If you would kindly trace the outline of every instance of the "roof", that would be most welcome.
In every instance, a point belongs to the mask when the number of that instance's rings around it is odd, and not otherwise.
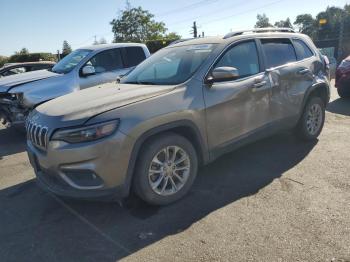
[[[281,38],[285,37],[292,38],[297,36],[298,37],[305,37],[305,35],[298,33],[297,33],[290,31],[277,31],[259,30],[254,29],[250,30],[238,31],[230,33],[225,36],[208,37],[200,38],[195,38],[187,40],[186,39],[182,41],[169,46],[169,47],[178,46],[194,45],[201,44],[214,44],[229,43],[234,41],[235,40],[240,39],[251,38],[252,36],[259,37],[281,37]]]
[[[104,44],[92,45],[79,48],[78,49],[98,50],[105,49],[117,48],[124,47],[136,46],[140,46],[144,47],[145,45],[141,43],[113,43],[111,44]]]

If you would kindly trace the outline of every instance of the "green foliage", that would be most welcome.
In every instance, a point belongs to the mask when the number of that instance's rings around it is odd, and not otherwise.
[[[106,39],[102,37],[102,39],[101,37],[99,41],[95,40],[94,39],[93,45],[106,44],[107,44],[107,43]]]
[[[277,22],[275,22],[274,26],[280,28],[293,28],[293,27],[289,18],[285,19],[287,20],[281,20]]]
[[[272,27],[272,24],[270,24],[269,19],[266,15],[267,14],[258,14],[257,17],[257,21],[255,25],[255,28],[259,28]]]
[[[29,54],[29,52],[27,48],[22,48],[18,53],[16,50],[15,55],[24,55]]]
[[[325,12],[320,12],[316,17],[315,31],[317,31],[316,34],[316,38],[321,39],[321,38],[326,39],[330,39],[334,38],[338,36],[340,32],[339,32],[342,20],[344,21],[344,34],[349,34],[350,32],[350,25],[349,23],[350,13],[348,12],[344,9],[336,7],[328,7]],[[322,19],[326,19],[327,23],[321,26],[318,22]]]
[[[56,61],[56,55],[49,53],[29,53],[25,54],[17,54],[10,56],[7,62],[11,63],[20,62],[27,62],[46,61]]]
[[[313,38],[314,38],[315,35],[317,30],[317,21],[313,18],[311,14],[302,14],[297,16],[295,22],[293,23],[298,29],[300,33],[306,34]]]
[[[9,58],[4,56],[0,56],[0,68],[6,63],[7,63]]]
[[[166,34],[164,38],[164,39],[173,41],[181,39],[181,36],[174,32],[173,32]]]
[[[114,42],[144,42],[152,40],[161,40],[165,38],[180,37],[175,33],[171,33],[168,35],[165,34],[167,30],[163,22],[156,22],[153,18],[155,16],[148,11],[144,10],[140,7],[135,8],[131,8],[127,1],[127,6],[125,10],[121,12],[121,13],[117,19],[113,19],[110,24],[112,25],[112,31],[114,34]]]
[[[106,39],[102,37],[101,39],[100,37],[99,44],[107,44],[107,43]]]
[[[71,47],[65,39],[63,42],[62,52],[62,56],[63,54],[64,56],[70,53],[71,51],[72,53],[72,49]]]

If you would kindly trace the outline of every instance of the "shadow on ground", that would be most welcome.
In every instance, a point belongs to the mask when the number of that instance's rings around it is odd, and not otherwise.
[[[341,114],[346,116],[350,116],[350,99],[339,98],[329,103],[327,107],[327,111],[338,114]]]
[[[172,205],[165,207],[150,207],[133,196],[127,200],[125,206],[121,207],[115,203],[107,203],[85,202],[57,199],[37,188],[34,180],[0,191],[0,256],[3,261],[83,261],[115,261],[131,254],[170,235],[176,234],[186,229],[212,212],[245,197],[254,194],[293,167],[306,157],[317,143],[303,143],[296,140],[290,134],[281,134],[238,150],[233,153],[225,155],[213,163],[200,169],[197,179],[189,195],[182,200]]]
[[[6,156],[18,153],[25,151],[26,147],[26,141],[25,134],[24,130],[19,129],[19,128],[12,127],[10,128],[1,128],[0,131],[0,160],[5,156]]]

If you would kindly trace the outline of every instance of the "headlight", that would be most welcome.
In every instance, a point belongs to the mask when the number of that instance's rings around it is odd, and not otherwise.
[[[62,129],[55,132],[51,139],[51,140],[55,140],[64,141],[70,143],[77,143],[93,141],[106,137],[113,134],[117,129],[119,125],[119,120],[112,120],[114,121],[105,122],[89,126],[82,127],[73,129]]]

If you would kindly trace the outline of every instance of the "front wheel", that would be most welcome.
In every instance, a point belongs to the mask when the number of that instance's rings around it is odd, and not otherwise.
[[[138,161],[133,185],[136,194],[145,201],[154,205],[165,205],[176,201],[184,196],[189,190],[195,179],[198,167],[198,160],[196,151],[191,143],[185,138],[176,134],[171,133],[167,133],[154,138],[145,144],[142,149]]]
[[[323,100],[319,97],[311,97],[307,103],[305,107],[302,115],[296,128],[296,133],[298,137],[304,140],[313,140],[317,138],[322,131],[325,119],[325,106]]]

